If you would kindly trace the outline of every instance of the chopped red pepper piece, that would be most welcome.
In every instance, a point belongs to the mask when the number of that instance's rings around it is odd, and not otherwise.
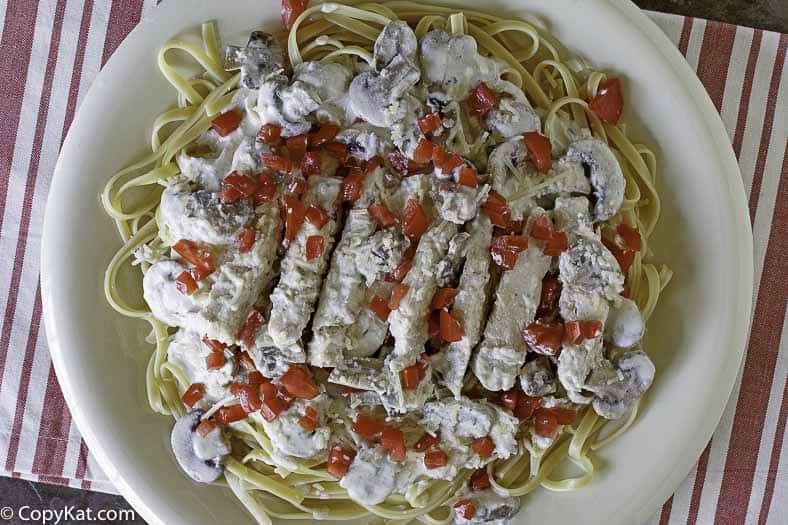
[[[368,212],[382,230],[390,227],[396,225],[397,221],[396,217],[393,214],[384,204],[375,204],[368,206]]]
[[[501,393],[498,398],[498,404],[510,410],[514,411],[516,408],[519,400],[520,390],[516,387]]]
[[[426,376],[426,365],[422,362],[418,362],[413,365],[406,367],[400,372],[402,387],[407,390],[415,390],[421,382]]]
[[[258,188],[258,181],[252,177],[244,175],[234,171],[224,178],[221,185],[222,189],[222,198],[223,202],[228,203],[236,202],[242,199],[253,198]]]
[[[471,445],[472,450],[477,453],[480,457],[487,458],[491,456],[495,449],[495,445],[494,442],[490,436],[485,436],[480,438],[474,439]]]
[[[392,289],[392,293],[388,305],[390,310],[396,310],[399,306],[402,299],[407,293],[409,290],[409,286],[403,283],[399,283]]]
[[[601,322],[596,320],[583,320],[579,321],[570,321],[565,323],[565,341],[570,344],[577,345],[588,339],[592,339],[601,335],[603,326]]]
[[[215,414],[215,418],[218,423],[222,425],[226,425],[246,418],[247,414],[239,403],[236,405],[232,405],[220,408]]]
[[[540,413],[547,413],[551,414],[555,417],[558,424],[563,425],[573,425],[576,421],[577,413],[574,409],[555,407],[557,408],[541,408],[537,411]]]
[[[303,178],[299,177],[292,177],[288,185],[288,193],[300,198],[308,189],[308,185],[307,181]]]
[[[217,426],[216,422],[211,419],[206,419],[201,421],[198,425],[195,430],[201,437],[206,437],[210,432],[214,430]]]
[[[181,256],[188,263],[210,274],[215,270],[213,255],[207,246],[183,239],[181,239],[173,246],[173,250]]]
[[[310,261],[318,258],[322,256],[324,249],[324,240],[323,236],[319,235],[314,235],[308,237],[306,241],[306,258]]]
[[[440,335],[441,339],[447,342],[453,342],[460,341],[464,335],[464,331],[460,322],[450,313],[444,309],[440,309]]]
[[[554,226],[548,215],[542,215],[535,220],[531,227],[530,236],[536,239],[546,241],[553,237],[554,230]]]
[[[436,112],[432,113],[428,114],[418,120],[418,126],[422,133],[426,135],[440,128],[442,124],[441,116]]]
[[[254,412],[262,408],[262,402],[259,394],[260,390],[258,385],[254,385],[234,383],[231,386],[231,393],[238,398],[241,406],[246,413]]]
[[[424,433],[414,445],[414,450],[418,452],[424,452],[436,446],[440,443],[440,439],[436,436],[432,436],[432,435],[428,433]]]
[[[289,157],[292,165],[299,165],[301,162],[306,152],[309,138],[307,134],[302,134],[287,138],[285,142]]]
[[[376,315],[381,321],[385,321],[388,319],[390,312],[387,301],[376,295],[370,300],[369,307]]]
[[[386,280],[390,282],[400,282],[405,277],[412,267],[412,259],[408,258],[402,261],[392,273],[386,275]]]
[[[266,421],[273,421],[282,412],[288,409],[288,404],[282,397],[276,386],[269,382],[259,384],[259,395],[262,401],[261,414]]]
[[[248,253],[252,248],[256,239],[256,229],[251,226],[242,229],[241,233],[239,234],[238,241],[239,253]]]
[[[281,135],[281,126],[271,123],[262,125],[258,133],[258,138],[263,142],[267,144],[272,145],[278,143],[280,139]]]
[[[432,161],[436,167],[440,169],[443,173],[448,174],[452,173],[454,169],[463,165],[464,161],[460,155],[447,151],[445,147],[436,145],[432,149]]]
[[[226,362],[226,357],[223,352],[211,352],[206,358],[206,368],[210,370],[211,369],[217,369],[222,367]]]
[[[187,271],[183,271],[177,276],[176,281],[176,287],[179,292],[185,295],[190,295],[196,291],[198,287],[197,283],[191,274]]]
[[[513,415],[519,419],[524,420],[530,418],[534,413],[542,404],[542,397],[533,397],[520,393],[517,400],[517,405],[513,411]]]
[[[235,110],[230,110],[215,117],[212,121],[212,127],[219,135],[223,137],[231,133],[238,127],[242,118],[242,114]]]
[[[257,190],[254,195],[254,205],[260,205],[269,202],[275,198],[277,190],[277,185],[270,173],[262,172],[258,176],[258,185]]]
[[[537,312],[537,317],[543,317],[549,315],[557,310],[562,288],[561,283],[556,274],[548,274],[543,278],[540,299],[540,303]]]
[[[304,220],[306,214],[303,203],[296,197],[291,195],[284,195],[282,198],[285,215],[285,233],[284,237],[286,242],[290,242],[294,239]]]
[[[330,450],[327,465],[327,471],[333,476],[338,479],[341,479],[346,473],[355,456],[355,451],[344,449],[338,445],[334,445]]]
[[[308,175],[319,175],[322,170],[321,160],[319,151],[307,151],[305,154],[301,163],[301,169],[303,174]]]
[[[332,156],[344,163],[347,159],[348,155],[348,150],[347,146],[343,143],[336,141],[331,141],[324,145],[322,149]]]
[[[319,428],[318,414],[315,408],[308,406],[305,410],[305,415],[299,418],[299,424],[305,429],[309,431],[313,431]]]
[[[544,255],[549,256],[558,256],[569,248],[568,239],[565,233],[558,231],[554,231],[550,239],[545,244],[543,251]]]
[[[412,240],[420,238],[426,231],[429,225],[429,221],[425,212],[420,203],[415,200],[410,199],[406,205],[403,214],[403,234]]]
[[[406,452],[404,434],[401,430],[389,426],[385,426],[381,435],[381,445],[383,449],[387,451],[391,459],[396,462],[403,462],[406,456]]]
[[[339,126],[329,122],[323,124],[314,132],[310,134],[309,141],[309,145],[314,148],[322,146],[331,141],[333,141],[340,130]]]
[[[541,320],[537,320],[529,325],[523,332],[523,336],[530,349],[535,352],[543,355],[556,356],[561,347],[564,336],[564,325],[560,322],[549,322]]]
[[[295,21],[303,12],[305,10],[309,0],[282,0],[281,5],[281,14],[283,26],[289,31],[292,27]]]
[[[454,300],[459,290],[456,288],[438,288],[433,296],[430,306],[431,309],[435,310],[444,308],[450,305]]]
[[[382,419],[367,414],[361,413],[357,415],[357,416],[351,428],[353,432],[368,438],[372,439],[384,431],[384,423]]]
[[[494,225],[505,229],[509,227],[511,222],[511,211],[505,198],[495,191],[491,191],[482,207]]]
[[[365,176],[364,172],[359,169],[351,169],[350,174],[342,181],[342,200],[351,204],[356,202],[360,198]]]
[[[262,153],[261,156],[262,165],[272,170],[287,173],[291,172],[293,166],[291,160],[285,157],[279,155],[268,153]]]
[[[460,515],[466,520],[471,520],[475,516],[476,512],[475,506],[471,500],[467,499],[457,501],[454,505],[454,508],[457,512]]]
[[[466,105],[471,114],[480,115],[484,115],[493,109],[497,103],[497,98],[494,92],[483,82],[482,82],[471,91],[466,100]]]
[[[491,487],[491,483],[487,471],[484,469],[477,469],[471,476],[469,483],[470,488],[474,492],[479,492],[487,489]]]
[[[432,469],[442,467],[448,464],[448,456],[446,452],[439,450],[431,451],[426,453],[424,457],[424,463],[427,469]]]
[[[264,323],[263,315],[254,307],[250,312],[246,320],[239,330],[238,334],[236,334],[236,339],[247,348],[251,348],[254,344],[257,332]]]
[[[300,365],[291,365],[285,374],[281,376],[280,381],[286,393],[294,398],[305,399],[312,399],[321,393],[319,388],[313,384],[310,376],[306,368]]]
[[[418,143],[413,155],[413,162],[420,164],[424,164],[429,163],[433,155],[434,147],[433,143],[427,139],[423,138]]]
[[[589,102],[589,109],[601,120],[606,123],[615,125],[618,121],[623,111],[624,100],[622,95],[620,81],[616,78],[612,78],[604,81],[600,84],[596,95]]]
[[[329,217],[327,213],[319,206],[315,204],[311,204],[306,210],[305,215],[306,220],[320,230],[328,223]]]
[[[494,238],[491,247],[491,256],[496,265],[508,270],[513,269],[516,263],[519,253],[528,248],[528,238],[524,236],[510,235],[503,235]]]
[[[534,415],[534,426],[536,434],[543,437],[548,438],[554,437],[558,426],[557,417],[552,413],[542,409],[538,409]]]
[[[184,404],[189,407],[193,407],[195,403],[199,401],[203,398],[205,391],[205,387],[203,383],[194,383],[187,389],[181,397]]]
[[[472,188],[476,188],[478,185],[478,179],[477,177],[478,173],[476,169],[472,167],[467,166],[463,166],[459,172],[457,181],[460,185]]]
[[[638,230],[624,223],[622,223],[617,226],[617,232],[623,241],[626,248],[635,252],[641,251],[641,238]]]
[[[552,163],[552,153],[550,140],[546,137],[537,132],[527,132],[522,136],[528,153],[528,157],[535,167],[538,172],[543,173],[547,173],[551,167]]]
[[[224,344],[217,340],[211,339],[206,338],[208,337],[203,337],[202,342],[208,346],[213,352],[223,352],[228,346]]]

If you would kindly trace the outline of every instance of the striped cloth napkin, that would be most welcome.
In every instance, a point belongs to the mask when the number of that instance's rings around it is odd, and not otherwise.
[[[0,307],[3,311],[0,333],[0,474],[100,491],[115,492],[89,452],[69,414],[52,367],[41,325],[41,301],[39,285],[39,254],[44,205],[58,152],[80,101],[104,63],[139,20],[155,8],[156,0],[117,0],[110,2],[90,0],[5,0],[0,3],[1,38],[0,47],[0,254]],[[788,524],[788,458],[784,454],[787,407],[788,332],[785,328],[788,287],[783,261],[788,257],[788,175],[786,149],[788,114],[785,71],[787,35],[689,18],[653,13],[649,14],[680,49],[706,87],[727,128],[741,168],[755,236],[755,307],[747,357],[718,429],[693,470],[651,523]]]

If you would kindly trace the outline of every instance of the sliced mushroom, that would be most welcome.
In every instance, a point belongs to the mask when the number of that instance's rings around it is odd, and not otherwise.
[[[224,468],[221,462],[223,457],[232,452],[227,439],[219,427],[213,429],[205,437],[201,436],[195,431],[200,422],[201,412],[194,411],[184,415],[176,421],[171,434],[171,445],[178,464],[187,475],[194,480],[201,483],[212,483],[222,476]]]
[[[374,45],[374,67],[379,71],[388,66],[394,58],[399,55],[415,63],[417,56],[418,42],[415,34],[405,21],[396,20],[387,24],[378,37]]]
[[[507,138],[517,136],[529,131],[539,131],[541,126],[539,117],[525,96],[522,90],[508,81],[500,80],[493,83],[490,87],[499,92],[499,101],[497,107],[489,112],[485,120],[487,128],[498,133],[502,137]]]
[[[620,165],[608,145],[598,139],[585,139],[570,143],[563,161],[579,163],[588,171],[590,180],[596,199],[593,211],[594,222],[604,221],[616,214],[623,201],[625,186],[625,180]]]
[[[515,515],[519,511],[521,503],[520,498],[501,495],[497,493],[494,489],[490,488],[481,492],[471,494],[471,500],[475,509],[475,515],[470,519],[464,518],[460,509],[455,509],[455,525],[461,525],[492,524],[501,524],[508,523]]]
[[[281,68],[284,62],[282,50],[276,43],[272,35],[261,31],[253,31],[245,47],[233,46],[226,46],[225,53],[225,61],[228,69],[241,68],[241,81],[244,87],[251,89],[258,89],[262,78],[276,70]]]
[[[362,73],[355,77],[349,86],[349,93],[350,107],[355,114],[373,126],[388,127],[404,117],[407,109],[407,104],[402,104],[402,97],[420,80],[420,70],[411,62],[398,55],[379,73],[370,71]]]
[[[644,392],[649,388],[653,381],[655,373],[655,368],[652,362],[645,352],[638,350],[625,353],[619,359],[616,366],[618,372],[615,380],[609,381],[589,381],[585,388],[594,393],[593,408],[599,415],[607,419],[618,419],[628,412]]]
[[[361,160],[367,161],[378,155],[383,155],[391,145],[388,139],[388,133],[384,130],[370,126],[367,124],[364,123],[355,125],[342,131],[336,136],[336,140],[347,145],[349,154],[352,156]]]
[[[525,364],[520,375],[520,381],[522,389],[527,395],[534,397],[542,397],[549,394],[555,393],[557,389],[557,380],[552,362],[547,356],[541,356]]]
[[[454,100],[463,100],[470,89],[474,88],[481,82],[492,82],[498,79],[500,75],[500,64],[495,60],[481,56],[478,52],[477,43],[473,37],[466,35],[451,35],[442,31],[431,31],[422,38],[420,45],[421,66],[427,83],[439,85],[441,89]]]
[[[630,348],[637,344],[643,336],[645,329],[645,324],[642,316],[636,303],[630,299],[626,298],[621,298],[611,307],[605,328],[605,340],[609,341],[614,345],[621,348]]]
[[[624,278],[618,263],[613,255],[604,245],[596,234],[590,231],[580,232],[570,243],[570,248],[559,256],[559,265],[560,277],[565,289],[573,288],[580,293],[584,293],[590,296],[597,295],[613,300],[623,290]]]

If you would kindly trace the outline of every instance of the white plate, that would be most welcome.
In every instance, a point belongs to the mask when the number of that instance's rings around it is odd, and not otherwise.
[[[556,36],[599,66],[624,76],[628,121],[634,137],[655,147],[660,159],[658,186],[666,206],[652,245],[659,259],[670,264],[676,273],[650,323],[646,343],[659,371],[636,426],[598,456],[599,474],[590,486],[572,493],[540,491],[527,497],[515,523],[634,524],[649,518],[687,474],[716,425],[730,393],[743,352],[751,307],[753,263],[752,241],[741,179],[727,134],[704,89],[675,47],[635,6],[626,1],[578,0],[531,1],[504,0],[496,3],[517,13],[526,10],[545,19]],[[152,524],[248,523],[252,521],[228,490],[194,485],[183,476],[173,460],[167,441],[172,421],[149,411],[144,392],[144,365],[152,348],[143,341],[145,325],[117,316],[104,301],[101,284],[106,264],[119,245],[112,225],[99,206],[96,195],[112,173],[145,152],[153,117],[174,102],[173,92],[155,67],[158,45],[207,19],[216,19],[223,34],[239,34],[260,21],[272,29],[279,28],[278,0],[222,1],[169,0],[127,37],[93,84],[69,132],[55,171],[46,211],[42,260],[42,286],[47,337],[60,384],[80,431],[106,474],[135,508]]]

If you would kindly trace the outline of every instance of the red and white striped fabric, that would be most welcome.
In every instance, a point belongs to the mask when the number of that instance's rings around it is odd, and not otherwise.
[[[115,491],[94,461],[71,418],[57,383],[41,328],[39,277],[40,237],[45,199],[58,152],[75,112],[90,83],[129,31],[154,8],[157,0],[116,0],[110,3],[92,0],[7,0],[0,3],[0,95],[0,276],[0,306],[3,312],[0,333],[0,474],[109,492]],[[709,92],[729,132],[747,190],[755,240],[756,289],[754,314],[747,357],[720,425],[691,474],[653,520],[652,524],[705,523],[743,524],[788,523],[788,458],[780,455],[786,444],[788,332],[785,328],[788,287],[784,262],[788,256],[788,174],[786,148],[788,113],[785,71],[787,35],[669,15],[650,15],[683,52]]]

